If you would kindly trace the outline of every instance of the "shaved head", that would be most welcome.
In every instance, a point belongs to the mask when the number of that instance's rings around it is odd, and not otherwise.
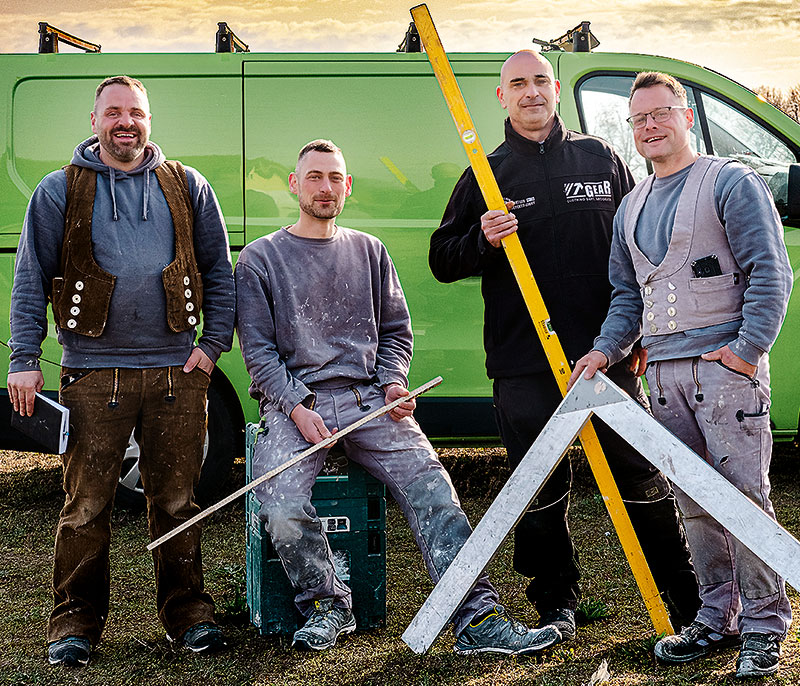
[[[533,50],[525,49],[512,54],[502,65],[500,73],[501,87],[506,84],[511,77],[510,74],[520,68],[523,68],[530,73],[532,68],[533,73],[538,73],[549,76],[553,80],[555,80],[554,73],[551,63],[537,52]]]
[[[543,142],[554,124],[556,106],[559,101],[560,85],[555,78],[553,68],[549,61],[533,50],[522,50],[509,57],[503,64],[500,74],[500,84],[497,88],[497,96],[502,106],[507,110],[512,128],[519,134],[534,141]]]

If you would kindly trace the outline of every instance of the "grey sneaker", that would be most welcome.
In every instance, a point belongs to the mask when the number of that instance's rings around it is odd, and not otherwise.
[[[189,650],[196,653],[211,653],[220,651],[228,647],[223,635],[219,626],[212,622],[201,622],[190,627],[183,635],[181,639],[182,645]]]
[[[779,669],[780,644],[777,636],[759,633],[744,633],[742,637],[742,644],[739,657],[737,661],[737,670],[735,676],[739,678],[760,677],[775,673]]]
[[[668,636],[658,641],[655,646],[654,651],[655,655],[660,661],[668,663],[682,663],[689,662],[715,651],[731,647],[739,644],[740,640],[739,636],[734,634],[721,634],[701,623],[696,621],[687,627],[683,628],[679,634]]]
[[[514,655],[534,653],[545,649],[561,641],[561,635],[558,629],[552,626],[535,629],[530,628],[515,619],[501,605],[496,605],[491,612],[478,620],[474,620],[461,631],[454,645],[454,651],[461,655],[485,652],[495,652]]]
[[[48,645],[48,662],[52,665],[62,665],[72,667],[84,666],[88,663],[90,655],[91,647],[89,640],[83,637],[75,636],[68,636],[53,642]]]
[[[323,650],[334,646],[338,637],[353,632],[356,628],[355,618],[351,610],[334,606],[333,597],[315,601],[314,611],[303,627],[294,634],[292,646],[301,650]]]
[[[561,642],[565,642],[573,640],[576,635],[576,628],[575,615],[574,611],[568,608],[556,608],[556,609],[545,611],[540,615],[540,619],[537,624],[537,628],[543,628],[547,626],[553,626],[557,628],[561,635]]]

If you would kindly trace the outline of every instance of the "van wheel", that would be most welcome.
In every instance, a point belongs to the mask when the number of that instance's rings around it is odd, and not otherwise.
[[[195,495],[197,503],[206,504],[213,502],[217,496],[221,496],[230,476],[236,449],[234,427],[234,422],[221,395],[212,384],[208,390],[208,426],[203,449],[203,464],[199,483]],[[116,502],[122,507],[136,509],[144,509],[145,499],[139,469],[140,441],[140,429],[138,425],[132,434],[124,457],[116,495]]]

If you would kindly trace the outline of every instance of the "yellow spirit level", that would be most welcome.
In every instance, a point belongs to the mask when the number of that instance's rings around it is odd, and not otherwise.
[[[459,87],[426,5],[422,4],[411,9],[411,13],[461,139],[488,209],[507,211],[503,198],[475,129]],[[656,631],[671,634],[673,630],[667,613],[592,425],[588,422],[580,434],[580,440]],[[502,240],[505,251],[553,373],[564,396],[571,371],[556,333],[551,326],[548,313],[518,236],[514,233]]]

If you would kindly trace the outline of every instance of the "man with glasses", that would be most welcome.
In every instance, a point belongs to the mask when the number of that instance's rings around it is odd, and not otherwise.
[[[609,274],[614,290],[610,310],[591,351],[577,363],[571,383],[583,372],[586,379],[620,359],[632,342],[643,332],[642,344],[648,355],[647,377],[656,418],[773,518],[768,471],[771,457],[770,404],[768,352],[778,334],[787,306],[793,277],[782,235],[782,226],[769,190],[759,174],[732,160],[699,155],[689,146],[694,119],[683,86],[671,76],[658,73],[639,73],[631,90],[629,120],[638,152],[652,163],[654,172],[625,198],[615,217]],[[676,487],[700,587],[702,606],[694,622],[677,635],[665,637],[656,644],[655,655],[666,663],[688,662],[719,649],[740,644],[736,677],[765,676],[778,670],[781,640],[786,636],[792,618],[783,580]]]
[[[566,129],[556,111],[560,88],[549,62],[534,51],[524,50],[512,55],[502,67],[496,96],[508,112],[504,143],[488,157],[503,195],[514,203],[512,214],[487,210],[473,173],[468,168],[457,183],[439,228],[431,236],[429,260],[433,275],[443,283],[480,275],[485,306],[484,336],[487,372],[492,381],[497,424],[512,468],[516,468],[561,401],[561,395],[501,245],[502,238],[517,232],[568,359],[575,360],[587,349],[605,317],[612,292],[607,276],[613,217],[624,195],[633,187],[633,179],[623,160],[602,140]],[[699,605],[697,583],[669,483],[654,467],[616,435],[598,421],[599,437],[654,577],[676,627],[692,621]],[[576,636],[574,612],[580,599],[578,554],[571,540],[567,518],[572,473],[569,461],[563,459],[515,529],[514,570],[531,579],[525,593],[540,614],[540,625],[555,624],[566,641]],[[641,382],[626,360],[610,369],[612,379],[646,406]]]

